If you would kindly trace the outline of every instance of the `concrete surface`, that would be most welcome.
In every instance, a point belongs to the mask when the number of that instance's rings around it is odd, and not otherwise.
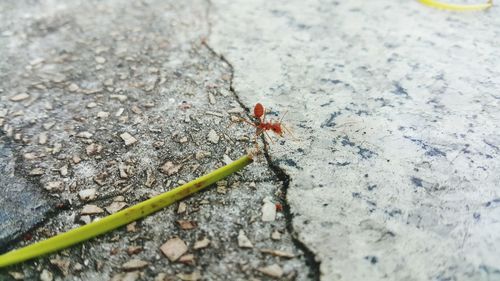
[[[248,111],[259,101],[271,109],[269,116],[286,116],[283,121],[294,133],[274,142],[259,161],[218,186],[184,200],[186,211],[178,204],[127,227],[53,255],[0,270],[0,279],[51,280],[183,280],[198,279],[184,274],[195,272],[204,280],[266,280],[273,277],[262,273],[263,267],[276,265],[284,272],[280,280],[500,280],[500,255],[495,247],[500,241],[499,146],[499,74],[498,61],[500,22],[497,7],[486,13],[456,14],[432,10],[413,1],[216,1],[188,2],[143,1],[132,4],[124,1],[49,1],[35,4],[28,1],[3,1],[0,6],[0,167],[8,176],[0,179],[0,244],[2,252],[40,240],[106,215],[80,215],[84,205],[93,204],[103,208],[126,204],[131,205],[205,173],[242,154],[250,146],[254,130],[243,124],[230,126],[230,116]],[[187,263],[171,262],[160,252],[160,246],[175,235],[188,243]],[[260,213],[266,198],[285,207],[271,223],[263,221]],[[79,197],[80,190],[96,189],[96,198],[86,202]],[[266,248],[294,254],[293,258],[277,257],[261,252]],[[183,167],[170,175],[160,168],[169,161]],[[194,249],[194,243],[206,237],[212,241],[206,249]],[[194,230],[181,229],[177,220],[195,221]],[[120,135],[129,132],[138,142],[127,146]],[[241,247],[241,230],[248,237],[254,248]],[[134,258],[146,263],[135,269],[128,268]]]
[[[500,223],[499,127],[500,121],[499,101],[500,73],[498,54],[500,50],[500,19],[497,6],[487,12],[471,13],[453,13],[429,9],[414,1],[234,1],[214,0],[211,15],[212,26],[209,44],[232,64],[235,74],[234,89],[247,108],[260,101],[282,116],[288,110],[284,122],[294,129],[295,140],[289,136],[270,149],[273,161],[291,177],[287,198],[294,216],[293,225],[299,237],[320,260],[321,280],[500,280]]]
[[[0,5],[0,74],[0,143],[2,167],[0,218],[0,232],[2,253],[55,235],[151,197],[208,172],[244,154],[253,145],[249,140],[254,129],[243,125],[230,126],[230,114],[237,115],[243,111],[229,87],[233,75],[229,66],[202,43],[208,33],[207,2],[182,3],[159,1],[128,2],[124,1],[50,1],[33,3],[29,1],[3,1]],[[279,211],[273,221],[263,221],[261,215],[264,200],[285,205],[281,181],[262,159],[246,169],[209,189],[138,222],[64,251],[0,270],[0,280],[159,280],[266,280],[273,274],[284,279],[308,280],[311,272],[305,263],[313,258],[303,246],[289,234],[290,220],[285,211]],[[172,237],[180,237],[189,247],[183,262],[169,262],[159,248]],[[240,231],[254,247],[239,247]],[[195,242],[210,239],[205,248],[195,249]],[[90,203],[98,214],[81,214]],[[167,161],[181,169],[162,170]],[[126,132],[134,139],[121,137]],[[194,229],[183,229],[184,223]]]

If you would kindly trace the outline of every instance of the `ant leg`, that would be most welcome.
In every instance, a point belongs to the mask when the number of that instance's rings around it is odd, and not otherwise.
[[[244,122],[254,127],[256,127],[256,125],[250,121],[244,118],[240,117],[236,120],[232,120],[229,125],[228,125],[226,129],[230,127],[236,123]]]
[[[256,134],[254,138],[254,139],[256,151],[256,152],[258,155],[260,151],[258,143],[258,138],[257,140],[258,136]]]
[[[285,112],[281,118],[280,118],[279,122],[280,124],[288,112],[288,110],[286,111]]]
[[[255,124],[248,120],[244,118],[240,117],[238,121],[240,122],[244,122],[254,127],[257,127]]]
[[[267,137],[270,141],[272,144],[276,144],[275,143],[268,133],[265,131],[264,132],[265,136],[267,136]]]
[[[258,143],[258,138],[264,131],[261,129],[257,129],[255,136],[254,135],[254,140],[257,151],[258,154],[260,151]]]
[[[287,133],[291,135],[294,140],[298,140],[299,139],[295,137],[295,136],[290,129],[288,129],[285,125],[281,124],[281,127],[283,127]]]

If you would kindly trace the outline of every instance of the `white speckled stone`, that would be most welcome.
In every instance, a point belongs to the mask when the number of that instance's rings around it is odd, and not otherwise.
[[[211,20],[213,29],[208,43],[232,64],[235,70],[234,87],[241,100],[250,108],[258,101],[281,114],[288,110],[285,120],[298,140],[287,137],[284,145],[272,145],[271,152],[291,178],[287,197],[295,217],[293,225],[299,237],[317,256],[321,263],[321,279],[327,280],[500,280],[500,162],[500,110],[500,19],[497,6],[488,12],[454,13],[431,9],[414,1],[238,1],[214,0]]]

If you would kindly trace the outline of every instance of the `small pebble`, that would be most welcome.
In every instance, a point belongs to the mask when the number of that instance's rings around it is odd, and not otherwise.
[[[103,119],[107,118],[107,116],[108,118],[110,114],[109,112],[105,112],[101,111],[97,113],[97,117]]]
[[[62,176],[64,177],[68,175],[68,165],[66,165],[62,166],[59,170],[59,171],[61,175]]]
[[[66,76],[60,73],[55,73],[53,77],[52,76],[51,80],[57,83],[59,83],[64,82],[64,81],[66,78]]]
[[[156,179],[153,172],[149,168],[146,172],[146,182],[143,184],[147,187],[152,187],[156,181]]]
[[[128,174],[129,166],[122,163],[121,162],[118,166],[119,170],[120,178],[125,179],[126,179],[130,176]]]
[[[93,102],[89,102],[91,103],[88,103],[86,107],[89,108],[95,108],[97,105],[97,103]]]
[[[72,158],[73,163],[76,164],[80,163],[81,162],[81,158],[77,155],[74,155]]]
[[[102,64],[106,62],[106,59],[103,57],[97,56],[96,58],[95,56],[95,61],[100,64]]]
[[[116,99],[122,102],[127,100],[129,98],[125,95],[121,95],[113,94],[109,96],[112,99]],[[123,108],[120,108],[121,112],[119,115],[117,114],[116,116],[120,116],[121,114],[124,110]]]
[[[48,130],[54,126],[55,124],[55,122],[48,122],[43,124],[43,128],[46,130]]]
[[[82,201],[87,201],[94,200],[96,197],[96,189],[94,188],[90,188],[92,189],[86,189],[79,191],[78,195]]]
[[[275,240],[279,240],[281,239],[281,235],[282,235],[278,230],[274,230],[271,235],[271,239]]]
[[[223,160],[226,165],[227,165],[233,162],[233,161],[228,155],[224,154],[223,156]]]
[[[105,207],[106,211],[107,211],[111,214],[113,214],[123,209],[127,204],[124,202],[114,202],[109,205],[110,206]]]
[[[142,112],[142,110],[137,106],[135,105],[131,107],[131,111],[136,114],[141,114]]]
[[[58,267],[58,269],[62,272],[64,276],[67,276],[69,273],[70,262],[69,260],[57,259],[52,259],[51,258],[50,263]]]
[[[113,86],[114,82],[113,79],[110,78],[110,79],[105,80],[103,84],[106,86]]]
[[[131,222],[133,223],[128,224],[126,227],[127,232],[136,232],[137,230],[136,225],[138,224],[135,222]]]
[[[75,92],[79,90],[79,86],[77,84],[73,83],[71,83],[68,88],[69,91],[71,92]]]
[[[31,66],[32,65],[37,65],[43,63],[45,60],[42,58],[37,58],[29,62]]]
[[[243,230],[241,230],[239,231],[238,240],[238,246],[241,248],[253,248],[253,244],[251,242],[245,234]]]
[[[193,247],[194,250],[195,248],[195,250],[204,248],[208,247],[211,241],[207,238],[206,237],[201,240],[196,241]]]
[[[177,274],[177,277],[184,281],[196,281],[201,279],[202,277],[198,270],[193,272],[188,274],[189,273],[181,273]]]
[[[53,146],[52,150],[52,154],[56,154],[60,152],[62,148],[62,144],[58,143],[55,143]]]
[[[127,249],[127,253],[129,256],[134,255],[140,253],[143,249],[142,247],[138,246],[129,246]]]
[[[213,105],[213,104],[217,103],[216,102],[215,98],[212,93],[208,93],[208,95],[209,103]]]
[[[44,269],[41,274],[40,276],[40,280],[43,281],[52,281],[53,279],[53,274],[49,271],[45,269]]]
[[[42,132],[42,134],[41,132],[38,138],[38,143],[41,145],[43,145],[47,143],[48,139],[48,137],[46,132]]]
[[[36,154],[32,153],[25,153],[23,156],[24,159],[29,160],[33,160],[39,157]]]
[[[89,215],[83,215],[82,217],[81,215],[79,221],[83,223],[84,224],[89,224],[91,221],[91,219]]]
[[[86,152],[88,156],[92,156],[96,155],[100,153],[102,149],[102,146],[95,143],[92,143],[86,147]]]
[[[59,181],[53,181],[51,182],[47,182],[49,183],[45,184],[44,189],[48,190],[49,191],[62,191],[64,188],[63,182]]]
[[[125,270],[134,270],[143,268],[150,264],[149,263],[149,262],[138,259],[133,259],[123,264],[122,267]]]
[[[9,275],[13,276],[11,277],[15,279],[13,280],[24,280],[25,277],[23,273],[19,272],[15,272],[11,271],[10,270]]]
[[[276,207],[274,203],[272,203],[270,198],[268,197],[267,197],[262,201],[264,202],[262,206],[262,221],[266,222],[270,222],[275,220],[276,214]]]
[[[211,129],[208,135],[208,140],[213,143],[216,144],[219,142],[219,137],[215,131],[216,130]]]
[[[137,139],[132,136],[132,135],[127,132],[123,133],[120,136],[125,143],[126,146],[129,146],[137,142]]]
[[[14,96],[11,96],[9,99],[12,101],[16,102],[24,100],[29,98],[30,96],[29,94],[25,93],[20,93],[22,94],[18,94]]]
[[[264,274],[274,278],[281,278],[283,275],[283,270],[279,265],[275,264],[264,267],[261,267],[257,269],[259,271]]]
[[[196,160],[200,160],[206,157],[207,157],[211,156],[211,152],[205,151],[198,151],[195,156]]]
[[[270,254],[274,256],[282,257],[287,258],[293,258],[296,256],[292,253],[291,253],[279,250],[265,249],[263,249],[259,250],[263,253]]]
[[[41,168],[35,168],[31,170],[29,174],[31,176],[39,176],[44,174],[44,170]]]
[[[161,172],[168,175],[169,176],[173,175],[179,172],[183,165],[182,164],[176,165],[171,162],[172,161],[166,161],[161,167]]]
[[[180,214],[185,213],[187,209],[187,204],[183,202],[180,202],[178,208],[177,213]]]
[[[85,131],[81,132],[79,132],[76,136],[76,137],[90,139],[93,135],[92,133]]]
[[[177,223],[182,230],[191,230],[197,227],[197,225],[196,221],[186,220],[178,220]]]
[[[83,267],[80,263],[76,263],[73,267],[74,270],[76,271],[80,271],[84,268]]]
[[[85,205],[82,210],[80,214],[83,215],[88,215],[99,214],[104,212],[104,210],[95,205]]]
[[[140,272],[138,271],[131,271],[133,272],[121,273],[117,274],[113,276],[110,280],[111,281],[134,281],[138,280],[140,276]]]
[[[178,262],[190,265],[194,265],[195,261],[194,256],[193,254],[187,254],[182,256],[181,256],[178,261]]]
[[[173,262],[179,259],[183,254],[187,252],[188,248],[185,243],[184,241],[179,238],[173,238],[164,243],[160,248],[160,249],[167,258],[172,262]]]

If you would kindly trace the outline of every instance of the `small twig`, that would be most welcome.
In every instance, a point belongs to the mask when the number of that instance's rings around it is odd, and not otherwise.
[[[493,0],[489,0],[485,3],[481,4],[455,4],[442,2],[435,0],[417,0],[421,3],[428,6],[439,9],[454,11],[476,11],[483,10],[491,8],[493,4]]]
[[[252,155],[245,155],[239,159],[208,174],[194,180],[181,186],[130,207],[119,212],[115,213],[93,222],[28,246],[7,253],[0,256],[0,268],[8,266],[60,250],[105,233],[151,214],[212,184],[238,171],[253,162]]]

